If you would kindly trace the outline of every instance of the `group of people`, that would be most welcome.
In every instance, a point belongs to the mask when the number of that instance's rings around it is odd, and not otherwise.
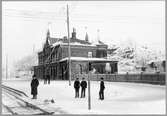
[[[82,80],[80,83],[79,78],[75,78],[77,79],[74,81],[75,94],[75,98],[79,98],[79,90],[81,86],[81,98],[84,98],[85,97],[85,93],[87,86],[87,81],[86,83],[85,78],[82,78]],[[103,78],[100,79],[100,83],[99,98],[100,100],[104,100],[104,91],[105,87],[104,83]]]
[[[48,84],[46,83],[50,84],[50,75],[48,74],[46,75],[44,75],[43,79],[44,77],[44,84]]]
[[[81,86],[81,98],[85,98],[85,93],[87,86],[87,82],[84,77],[83,79],[82,77],[82,81],[80,83],[79,78],[75,78],[77,79],[74,81],[75,94],[75,98],[79,98],[79,90]],[[31,93],[33,96],[32,100],[33,99],[37,99],[37,95],[38,93],[37,88],[39,84],[39,82],[37,78],[36,79],[36,75],[33,75],[33,78],[31,82]],[[100,84],[99,99],[102,100],[104,100],[104,91],[105,87],[104,83],[103,78],[101,78],[100,83]]]
[[[79,98],[79,90],[81,85],[81,98],[84,98],[85,97],[85,93],[87,86],[87,81],[86,83],[85,78],[82,78],[81,84],[78,77],[77,79],[76,77],[75,83],[74,81],[75,94],[75,98]]]

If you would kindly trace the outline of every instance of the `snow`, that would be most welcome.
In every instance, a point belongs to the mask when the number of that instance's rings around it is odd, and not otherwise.
[[[69,59],[76,61],[113,61],[113,60],[101,58],[94,58],[80,57],[72,57]],[[63,61],[68,60],[68,58],[67,56],[66,58],[64,58],[61,60],[59,61]]]
[[[70,45],[77,46],[75,45],[80,46],[92,46],[90,47],[95,46],[97,45],[92,44],[82,44],[78,42],[70,42]],[[64,43],[61,41],[59,41],[51,45],[54,47],[60,45],[68,45],[68,43]]]
[[[74,43],[70,43],[70,45],[74,45],[83,46],[96,46],[92,44],[83,44],[76,42],[72,42]]]
[[[53,44],[52,45],[53,47],[63,44],[62,41],[59,41]]]
[[[94,39],[96,40],[92,41],[92,45],[96,45],[94,46],[99,45],[104,45],[102,41],[99,40],[101,39]],[[106,45],[107,45],[107,44],[106,43]]]
[[[92,42],[93,45],[99,45],[99,42],[97,41]]]
[[[69,114],[165,114],[165,109],[166,104],[165,99],[165,86],[146,84],[133,83],[113,82],[105,82],[105,98],[102,102],[98,98],[99,86],[99,82],[95,81],[91,82],[91,110],[88,110],[88,104],[87,93],[88,91],[86,89],[86,98],[74,98],[74,94],[73,81],[71,86],[69,86],[69,82],[67,81],[51,81],[51,85],[44,85],[44,81],[40,81],[40,83],[38,89],[38,100],[43,101],[54,99],[55,103],[51,104],[52,103],[49,104],[53,107],[58,107]],[[32,80],[12,80],[8,81],[3,81],[3,84],[10,86],[14,88],[19,89],[25,92],[28,96],[32,96],[30,94],[30,81]]]
[[[150,46],[141,44],[141,45],[136,43],[135,41],[131,40],[126,40],[128,41],[123,41],[119,43],[121,44],[113,44],[113,43],[108,45],[110,49],[114,49],[116,48],[118,49],[111,54],[108,54],[108,58],[111,59],[117,59],[119,61],[118,64],[119,73],[122,72],[129,72],[127,71],[134,72],[140,72],[141,70],[141,68],[137,68],[135,67],[139,67],[146,66],[147,67],[146,71],[150,72],[154,72],[156,70],[150,67],[147,65],[153,61],[159,63],[163,61],[164,61],[165,57],[165,52],[162,50],[158,50],[157,48],[153,48],[153,46]],[[159,65],[158,69],[162,69],[161,72],[164,72],[163,67]],[[125,52],[128,50],[130,53]],[[129,65],[126,65],[126,63],[129,63]]]

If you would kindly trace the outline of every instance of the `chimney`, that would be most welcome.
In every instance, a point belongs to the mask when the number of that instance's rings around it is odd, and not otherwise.
[[[76,30],[77,29],[73,28],[72,37],[72,39],[76,39]]]
[[[46,39],[46,43],[48,44],[50,36],[50,32],[48,28]]]
[[[47,32],[47,37],[50,37],[50,33],[49,28]]]
[[[89,42],[87,30],[87,27],[85,27],[86,32],[85,39],[86,42]]]
[[[85,41],[89,42],[87,41],[89,41],[88,36],[88,34],[86,32]]]

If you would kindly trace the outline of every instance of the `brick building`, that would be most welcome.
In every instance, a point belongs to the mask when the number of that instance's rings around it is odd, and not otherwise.
[[[107,72],[109,73],[115,73],[118,71],[117,66],[117,61],[112,61],[107,59],[108,46],[102,42],[100,41],[96,44],[89,43],[88,36],[86,33],[85,40],[81,40],[76,37],[76,33],[75,29],[73,29],[72,36],[70,39],[71,57],[71,75],[72,79],[76,78],[77,74],[87,74],[88,72],[88,61],[92,63],[92,68],[96,69],[95,73],[99,73],[101,74],[106,73],[105,66],[106,68],[106,63],[110,63],[111,71]],[[67,37],[61,38],[54,38],[50,37],[50,33],[48,29],[45,45],[44,43],[43,51],[38,52],[38,66],[34,66],[34,74],[36,74],[38,78],[42,78],[47,74],[51,75],[51,79],[56,79],[67,80],[69,76],[68,63],[69,65],[68,58],[68,54],[69,54],[68,50],[68,46],[69,46]],[[93,57],[89,58],[88,59],[88,54]]]

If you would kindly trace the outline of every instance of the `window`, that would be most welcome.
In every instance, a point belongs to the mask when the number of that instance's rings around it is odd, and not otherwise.
[[[79,67],[80,65],[80,74],[82,74],[82,65],[80,63]]]

